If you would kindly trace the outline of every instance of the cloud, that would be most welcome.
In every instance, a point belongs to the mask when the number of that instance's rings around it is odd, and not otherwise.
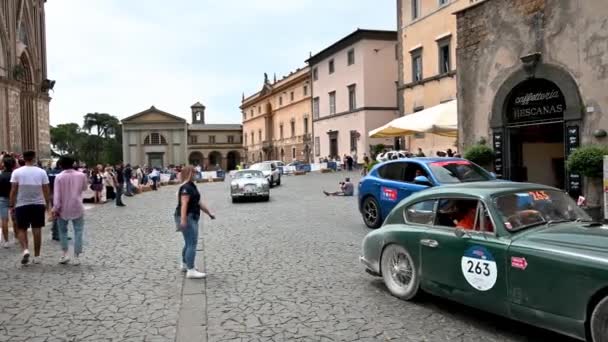
[[[242,93],[250,94],[260,88],[264,72],[281,76],[298,67],[302,67],[309,53],[318,51],[359,27],[387,29],[395,28],[394,1],[300,0],[236,0],[226,1],[204,0],[183,0],[172,2],[164,0],[108,0],[100,1],[60,0],[46,3],[47,49],[50,78],[57,80],[51,104],[51,123],[80,122],[86,112],[106,112],[122,118],[148,108],[152,105],[177,115],[189,118],[189,106],[198,100],[206,104],[209,122],[240,122],[239,107]]]

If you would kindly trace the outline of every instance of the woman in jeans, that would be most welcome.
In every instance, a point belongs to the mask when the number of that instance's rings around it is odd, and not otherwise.
[[[0,214],[2,229],[2,241],[0,245],[5,248],[9,247],[9,197],[11,189],[11,185],[10,181],[12,173],[16,165],[15,159],[8,155],[6,155],[1,162],[3,167],[2,173],[0,175]]]
[[[195,269],[196,246],[197,247],[200,213],[201,210],[213,220],[215,217],[201,200],[200,194],[196,186],[193,181],[195,172],[193,167],[187,166],[182,169],[181,176],[183,182],[178,192],[178,203],[175,212],[175,220],[178,230],[182,232],[184,239],[184,246],[182,252],[182,262],[181,271],[186,272],[186,277],[192,279],[198,279],[205,278],[206,274]]]

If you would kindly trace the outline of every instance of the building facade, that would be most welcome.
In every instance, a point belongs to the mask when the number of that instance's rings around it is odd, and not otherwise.
[[[457,95],[456,64],[456,51],[457,31],[456,18],[452,13],[469,5],[472,0],[397,0],[399,41],[398,47],[399,69],[399,110],[402,116],[421,111],[455,99]],[[449,148],[453,150],[456,146],[456,139],[430,134],[419,133],[415,135],[404,137],[407,150],[416,151],[419,147],[428,155],[433,155],[438,151],[445,151]]]
[[[280,160],[287,163],[297,160],[308,162],[312,159],[312,127],[310,69],[306,67],[295,71],[277,81],[270,82],[266,75],[261,91],[251,96],[244,98],[240,107],[243,118],[243,143],[247,162],[256,162],[266,160]]]
[[[40,158],[50,158],[49,101],[50,103],[49,90],[53,88],[54,82],[47,79],[46,43],[44,0],[2,0],[0,4],[0,149],[13,151],[18,153],[28,150],[35,150]]]
[[[122,120],[123,142],[123,161],[132,165],[146,165],[156,167],[167,167],[171,165],[199,165],[207,169],[215,169],[219,166],[224,170],[232,170],[241,162],[242,148],[241,138],[242,134],[241,125],[221,124],[205,124],[205,108],[200,102],[192,106],[192,125],[183,118],[152,107]]]
[[[457,54],[460,145],[463,149],[483,138],[492,144],[496,154],[495,171],[499,177],[519,181],[537,182],[567,189],[575,196],[583,191],[580,175],[570,174],[564,166],[569,154],[581,145],[608,143],[605,134],[608,124],[608,32],[606,21],[608,10],[605,0],[566,1],[526,0],[486,0],[457,12],[458,40]]]
[[[359,29],[306,60],[311,69],[313,127],[315,160],[327,157],[331,158],[352,155],[360,162],[365,154],[370,155],[370,145],[383,144],[389,147],[393,147],[393,139],[368,139],[368,132],[385,124],[396,118],[398,109],[396,96],[397,74],[397,60],[396,56],[397,32],[391,31],[363,30]]]
[[[191,165],[199,165],[206,169],[215,169],[220,167],[224,170],[234,170],[241,161],[243,153],[243,130],[241,124],[207,124],[205,121],[205,106],[199,103],[197,103],[191,107],[192,111],[192,123],[188,128],[188,163]]]

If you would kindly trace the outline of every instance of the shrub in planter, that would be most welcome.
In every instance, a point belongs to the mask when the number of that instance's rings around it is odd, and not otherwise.
[[[603,177],[603,159],[604,155],[608,155],[608,147],[604,146],[597,146],[592,145],[588,146],[585,146],[578,149],[569,156],[567,163],[568,170],[573,173],[592,178],[599,178]]]
[[[494,157],[494,152],[491,148],[484,144],[477,144],[470,147],[466,150],[464,154],[464,158],[469,160],[481,166],[488,166],[492,164]]]

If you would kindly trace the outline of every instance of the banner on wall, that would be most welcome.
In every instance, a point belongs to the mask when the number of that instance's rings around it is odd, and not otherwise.
[[[607,221],[608,219],[608,156],[604,156],[604,161],[603,166],[604,164],[603,175],[603,179],[604,199],[604,217]]]

